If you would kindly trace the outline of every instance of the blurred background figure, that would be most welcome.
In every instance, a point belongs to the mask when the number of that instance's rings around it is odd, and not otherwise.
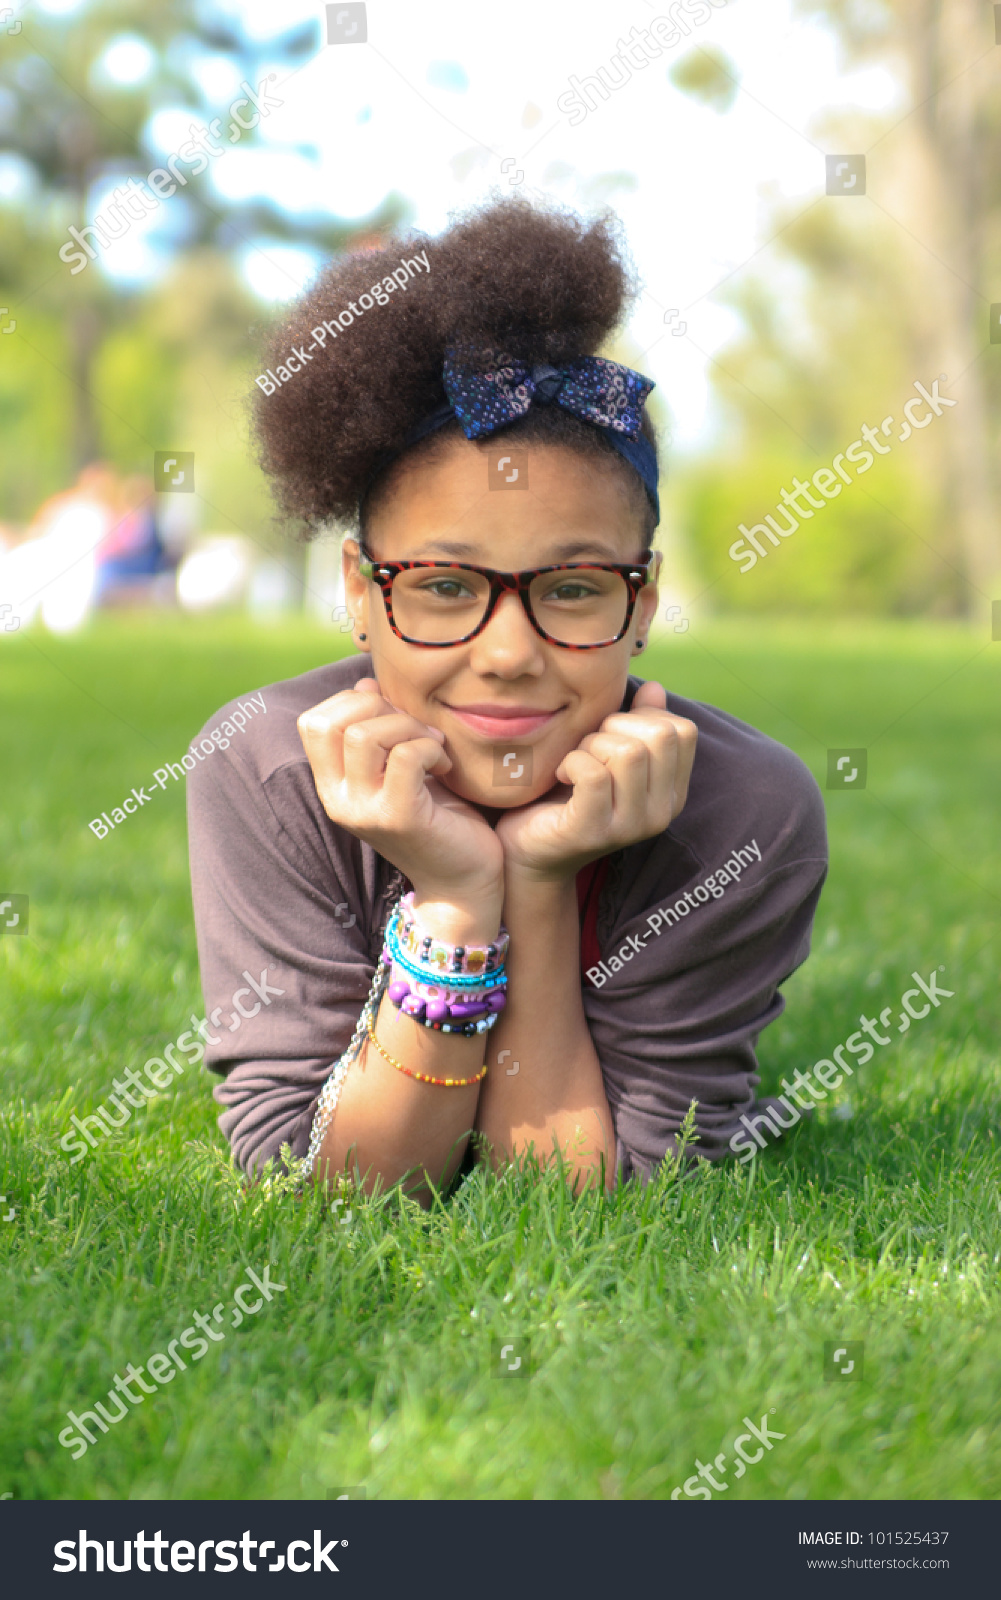
[[[148,479],[136,474],[125,478],[118,487],[116,517],[97,548],[94,602],[99,606],[173,602],[176,593],[174,575],[181,552],[167,550],[158,525],[157,498]]]
[[[71,489],[51,496],[40,506],[23,540],[0,557],[0,591],[24,626],[38,613],[46,627],[56,633],[72,631],[84,621],[93,604],[98,563],[97,552],[113,523],[119,492],[114,471],[102,462],[86,466]]]
[[[216,608],[241,606],[246,602],[253,562],[253,553],[247,541],[238,537],[210,534],[199,540],[182,562],[177,575],[177,597],[183,609],[193,612],[208,611]]]

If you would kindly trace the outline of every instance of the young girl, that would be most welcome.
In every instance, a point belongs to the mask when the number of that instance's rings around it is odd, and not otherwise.
[[[354,528],[342,558],[357,655],[262,690],[265,711],[188,779],[191,872],[202,976],[222,1126],[242,1167],[253,1173],[285,1143],[321,1177],[347,1168],[369,1187],[400,1181],[423,1201],[479,1158],[499,1163],[530,1146],[543,1162],[562,1154],[574,1184],[648,1176],[667,1153],[693,1099],[700,1156],[716,1160],[765,1119],[754,1097],[756,1037],[784,1008],[777,987],[805,958],[826,862],[822,801],[812,777],[794,754],[733,717],[630,675],[657,610],[657,453],[644,405],[652,382],[594,354],[622,320],[630,286],[612,228],[510,200],[489,205],[433,240],[356,254],[330,265],[275,333],[256,411],[263,458],[285,512],[313,529],[334,518]],[[222,1016],[240,982],[248,1004]]]

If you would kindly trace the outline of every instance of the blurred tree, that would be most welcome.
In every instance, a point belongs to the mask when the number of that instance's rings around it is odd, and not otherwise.
[[[235,64],[237,76],[257,90],[263,65],[295,67],[321,48],[319,24],[311,22],[264,41],[249,41],[230,17],[197,0],[105,0],[65,16],[29,11],[15,34],[0,28],[0,161],[20,163],[24,181],[21,199],[3,203],[8,225],[0,233],[0,292],[21,322],[16,331],[30,348],[30,324],[39,334],[54,321],[64,326],[72,385],[72,466],[78,469],[101,453],[102,427],[95,401],[95,372],[103,345],[141,320],[148,286],[126,286],[102,272],[99,249],[93,263],[73,246],[66,229],[72,224],[93,244],[88,207],[95,190],[140,177],[165,161],[149,143],[149,118],[168,107],[191,111],[191,121],[203,127],[225,111],[207,100],[198,83],[198,67],[223,55]],[[401,208],[395,201],[361,224],[344,224],[320,207],[310,218],[291,220],[277,202],[228,202],[211,189],[205,168],[186,167],[182,227],[157,236],[157,248],[168,257],[206,246],[225,253],[261,234],[314,247],[327,254],[349,247],[361,232],[381,232],[398,220]],[[255,143],[253,102],[243,102],[240,115],[247,125],[240,141]]]
[[[883,65],[900,81],[912,110],[887,116],[861,111],[828,115],[813,132],[825,149],[867,153],[866,199],[820,199],[813,207],[773,201],[770,249],[719,293],[740,312],[746,333],[721,352],[712,368],[712,384],[725,399],[730,430],[727,480],[720,483],[718,459],[683,474],[678,496],[715,597],[742,608],[812,607],[982,615],[1001,581],[1001,539],[995,507],[997,487],[991,444],[1001,385],[988,345],[989,284],[1001,243],[1001,109],[994,94],[993,16],[976,0],[799,0],[799,10],[829,24],[851,63]],[[886,413],[899,414],[916,378],[928,384],[946,372],[942,389],[958,406],[867,475],[746,578],[725,554],[742,520],[750,525],[773,509],[780,487],[815,470]],[[672,75],[678,88],[722,109],[727,70],[693,52]]]
[[[968,612],[988,597],[1001,574],[1001,539],[996,508],[997,483],[991,448],[990,397],[998,398],[997,374],[986,376],[980,362],[988,339],[989,269],[995,271],[1001,211],[1001,111],[996,92],[995,16],[977,0],[798,0],[802,11],[825,18],[854,60],[879,60],[903,72],[914,111],[886,134],[887,149],[870,158],[871,165],[885,157],[899,177],[892,193],[893,216],[917,241],[908,266],[930,297],[930,311],[912,325],[911,355],[948,374],[962,402],[962,425],[950,430],[948,451],[942,451],[944,519],[964,574],[963,603]],[[920,259],[922,246],[935,260]]]
[[[719,113],[727,112],[734,102],[740,88],[740,79],[735,66],[723,52],[713,46],[697,48],[684,56],[669,70],[668,77],[676,87]]]

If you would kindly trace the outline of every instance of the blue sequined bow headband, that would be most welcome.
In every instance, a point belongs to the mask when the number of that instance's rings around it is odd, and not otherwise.
[[[447,400],[412,430],[396,455],[455,418],[468,439],[482,438],[526,416],[533,404],[557,404],[582,420],[602,429],[610,443],[641,477],[659,519],[658,472],[655,448],[641,431],[643,406],[655,383],[624,365],[599,357],[586,356],[570,360],[561,369],[542,363],[530,364],[495,352],[479,357],[476,366],[468,364],[455,348],[447,350],[442,374]]]

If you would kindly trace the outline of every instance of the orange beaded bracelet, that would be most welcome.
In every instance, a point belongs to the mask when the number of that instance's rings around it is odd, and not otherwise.
[[[376,1038],[373,1021],[370,1019],[367,1030],[369,1039],[381,1055],[397,1070],[419,1081],[432,1085],[447,1087],[463,1087],[472,1086],[482,1081],[488,1071],[486,1063],[476,1076],[464,1079],[438,1078],[411,1070],[391,1056]]]

